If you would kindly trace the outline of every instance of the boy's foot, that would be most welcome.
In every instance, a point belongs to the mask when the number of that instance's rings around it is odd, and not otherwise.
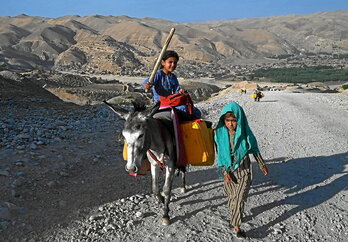
[[[238,238],[242,239],[246,238],[246,234],[245,231],[241,230],[240,230],[237,232],[233,231],[233,234]]]

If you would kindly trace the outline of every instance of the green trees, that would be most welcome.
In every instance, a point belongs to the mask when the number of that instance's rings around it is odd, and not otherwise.
[[[269,81],[276,82],[301,83],[305,83],[309,82],[318,81],[322,82],[329,81],[348,80],[348,70],[342,69],[335,69],[331,66],[310,66],[312,67],[296,68],[278,68],[260,69],[254,72],[253,77],[264,78],[268,79]]]

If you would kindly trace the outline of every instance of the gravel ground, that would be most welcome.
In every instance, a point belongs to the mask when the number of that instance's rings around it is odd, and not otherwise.
[[[104,106],[85,106],[80,109],[53,110],[48,108],[36,108],[29,111],[6,100],[1,102],[1,111],[11,115],[0,116],[0,183],[0,241],[236,241],[228,224],[229,216],[226,197],[222,194],[222,179],[215,166],[205,167],[190,167],[187,175],[188,191],[181,195],[175,180],[170,216],[172,222],[168,227],[160,224],[161,211],[150,191],[150,176],[135,178],[125,174],[121,154],[122,142],[117,140],[123,123]],[[264,177],[253,162],[253,181],[245,211],[243,227],[250,241],[344,241],[348,234],[348,200],[347,196],[348,176],[348,97],[339,94],[303,93],[282,92],[265,92],[265,97],[259,102],[254,102],[249,94],[230,93],[218,96],[208,101],[197,104],[208,120],[216,122],[222,107],[232,101],[236,101],[244,108],[251,127],[258,140],[261,152],[267,162],[270,174]],[[9,112],[15,107],[17,112]]]

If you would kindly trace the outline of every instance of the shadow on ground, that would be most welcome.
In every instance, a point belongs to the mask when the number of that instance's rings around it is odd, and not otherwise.
[[[348,158],[348,153],[335,154],[337,155],[327,156],[309,157],[289,160],[283,163],[275,161],[267,163],[270,171],[269,177],[272,181],[272,184],[277,184],[278,189],[285,190],[286,198],[268,203],[258,207],[251,209],[253,218],[254,217],[268,210],[284,205],[295,205],[295,207],[271,221],[261,227],[255,228],[249,231],[249,236],[253,238],[265,238],[271,231],[272,226],[289,218],[297,213],[319,205],[326,202],[340,192],[347,189],[348,185],[348,172],[346,167]],[[260,178],[255,179],[259,180]]]

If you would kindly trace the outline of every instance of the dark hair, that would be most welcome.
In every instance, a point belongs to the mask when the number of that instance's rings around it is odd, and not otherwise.
[[[226,112],[222,117],[221,115],[221,120],[225,120],[227,118],[231,117],[236,118],[236,117],[233,112],[230,111]]]
[[[164,54],[162,58],[163,61],[167,60],[168,58],[173,57],[177,59],[177,61],[179,60],[179,56],[176,52],[171,50],[167,50]]]

